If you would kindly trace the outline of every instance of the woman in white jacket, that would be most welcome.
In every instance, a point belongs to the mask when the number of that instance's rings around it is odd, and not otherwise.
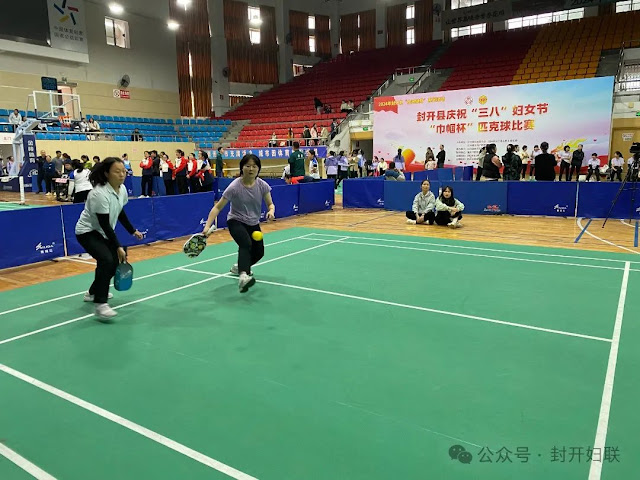
[[[452,187],[446,186],[442,191],[435,204],[436,210],[435,222],[439,225],[445,225],[453,228],[460,227],[460,221],[462,218],[462,212],[464,209],[464,204],[455,198]]]
[[[433,225],[435,220],[435,212],[434,212],[436,201],[434,194],[430,191],[430,184],[429,180],[424,180],[421,184],[421,191],[415,196],[413,201],[412,210],[406,212],[407,223],[412,225],[419,224],[424,224],[428,222],[429,225]]]

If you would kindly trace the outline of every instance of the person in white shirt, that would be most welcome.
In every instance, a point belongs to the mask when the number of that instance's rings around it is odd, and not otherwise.
[[[589,181],[593,173],[595,173],[597,181],[600,181],[600,160],[595,152],[593,153],[588,161],[588,174],[586,178],[587,183]]]
[[[7,159],[7,164],[6,168],[7,168],[8,175],[14,177],[19,175],[20,170],[21,166],[20,162],[14,160],[13,156],[8,156]]]
[[[22,121],[22,117],[18,109],[14,109],[14,111],[9,115],[8,120],[10,124],[14,125],[14,131],[21,122]]]
[[[403,171],[405,167],[405,159],[403,155],[402,154],[402,149],[398,147],[397,154],[393,159],[393,162],[395,162],[396,167],[399,171]]]
[[[312,144],[314,145],[318,145],[318,133],[317,128],[315,122],[310,129],[310,133],[312,140]]]
[[[73,203],[84,203],[89,193],[93,187],[89,179],[91,171],[85,167],[84,163],[78,159],[74,159],[72,162],[74,179],[74,188]]]
[[[310,176],[315,179],[320,179],[319,170],[319,166],[315,151],[316,150],[312,149],[307,152],[307,158],[309,161],[309,168]]]
[[[100,126],[98,122],[94,119],[90,117],[87,124],[87,129],[89,132],[93,132],[100,131]]]
[[[614,182],[615,177],[618,176],[618,181],[622,181],[622,173],[624,161],[621,151],[616,151],[613,158],[611,160],[611,170],[609,180]]]
[[[104,320],[109,320],[116,316],[117,312],[110,308],[107,302],[113,296],[109,292],[109,286],[119,264],[127,261],[127,253],[120,243],[114,230],[119,221],[127,231],[140,241],[144,235],[132,226],[123,208],[128,201],[127,189],[123,184],[126,177],[126,172],[122,160],[116,157],[109,157],[95,166],[90,176],[90,181],[96,187],[91,190],[75,228],[76,237],[81,246],[96,260],[95,278],[91,286],[84,296],[84,302],[94,302],[96,316]]]
[[[558,158],[560,161],[559,182],[560,180],[561,182],[563,173],[566,171],[565,176],[565,180],[568,181],[570,180],[570,173],[571,157],[570,146],[566,145],[563,150],[558,154]]]
[[[530,170],[529,174],[531,179],[535,178],[535,158],[539,155],[543,153],[541,149],[540,150],[539,145],[534,145],[533,152],[532,150],[531,157],[531,161]]]

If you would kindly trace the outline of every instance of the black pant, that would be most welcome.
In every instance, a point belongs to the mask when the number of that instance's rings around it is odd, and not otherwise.
[[[45,181],[45,177],[43,172],[39,172],[36,177],[37,187],[37,193],[39,193],[43,191],[43,187],[42,186]]]
[[[166,193],[166,195],[175,195],[175,180],[171,179],[166,179],[165,177],[164,182]]]
[[[568,162],[562,161],[560,163],[559,181],[563,180],[562,179],[563,172],[567,172],[565,174],[565,180],[568,181],[570,180],[570,173],[569,175],[570,169],[570,165]]]
[[[438,225],[447,225],[451,222],[453,218],[457,218],[462,219],[462,215],[460,211],[453,215],[451,215],[449,211],[438,211],[435,216],[435,223]]]
[[[46,193],[50,193],[52,192],[52,188],[53,180],[55,177],[52,175],[45,175],[44,179],[45,183]]]
[[[348,178],[349,173],[348,170],[339,170],[337,183],[336,184],[336,188],[339,186],[342,180]]]
[[[480,181],[481,177],[482,177],[483,167],[478,166],[477,169],[476,178],[475,176],[475,181]]]
[[[337,174],[327,174],[327,179],[333,179],[334,183],[334,188],[337,188]]]
[[[178,189],[178,193],[180,194],[184,194],[188,193],[187,183],[187,179],[186,176],[176,176],[176,181]]]
[[[193,177],[189,179],[190,194],[191,193],[198,193],[200,190],[199,178]]]
[[[142,195],[146,196],[151,197],[153,192],[153,176],[151,175],[143,175],[141,178],[141,183]]]
[[[618,181],[622,181],[622,177],[621,179],[622,173],[622,167],[612,167],[612,170],[610,176],[610,181],[614,181],[614,180],[616,176],[618,177]]]
[[[238,271],[250,274],[252,265],[256,264],[264,255],[264,245],[263,240],[256,241],[251,238],[251,233],[255,231],[260,231],[260,224],[249,226],[237,220],[232,219],[227,222],[229,231],[233,239],[238,245]]]
[[[529,173],[530,177],[534,177],[535,168],[535,164],[533,161],[530,165],[530,169]]]
[[[579,181],[580,172],[581,168],[581,165],[573,165],[572,163],[570,170],[569,176],[569,180],[572,180],[574,171],[575,171],[576,175],[576,181]]]
[[[82,203],[86,202],[87,197],[90,191],[91,190],[84,190],[86,191],[76,192],[74,194],[73,203]]]
[[[527,165],[526,163],[523,163],[522,166],[522,179],[526,179]]]
[[[213,187],[213,183],[209,184],[200,186],[199,191],[202,192],[208,192],[212,191]]]
[[[595,173],[597,181],[600,181],[600,172],[599,168],[595,168],[591,166],[589,166],[588,170],[588,174],[586,178],[586,181],[589,181],[593,173]]]
[[[109,290],[109,284],[114,275],[119,262],[117,254],[117,246],[106,239],[96,231],[92,231],[88,233],[76,235],[77,239],[80,244],[97,262],[97,266],[95,270],[95,277],[94,281],[89,289],[89,293],[94,295],[94,304],[107,303]]]
[[[429,225],[433,225],[433,224],[435,220],[435,214],[432,210],[423,214],[424,216],[425,221],[428,221]],[[417,216],[415,212],[411,211],[406,211],[406,217],[411,220],[417,220]]]

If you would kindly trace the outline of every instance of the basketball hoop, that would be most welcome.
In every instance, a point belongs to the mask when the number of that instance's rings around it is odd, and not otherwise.
[[[62,116],[58,116],[59,121],[62,127],[69,127],[71,126],[70,117],[69,115],[60,115]]]

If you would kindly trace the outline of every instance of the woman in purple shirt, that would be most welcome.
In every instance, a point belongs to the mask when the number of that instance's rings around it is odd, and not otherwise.
[[[264,255],[264,244],[261,238],[258,242],[252,238],[252,233],[260,230],[260,220],[262,199],[268,207],[267,220],[275,219],[275,207],[270,193],[271,187],[264,181],[258,177],[261,167],[261,161],[256,155],[247,154],[240,161],[241,176],[233,181],[224,191],[222,197],[215,205],[210,212],[202,234],[205,234],[213,224],[218,215],[229,202],[231,203],[230,211],[227,217],[228,229],[233,239],[238,245],[238,263],[231,268],[231,273],[239,275],[239,289],[242,294],[256,283],[251,271],[251,266],[257,263]]]

